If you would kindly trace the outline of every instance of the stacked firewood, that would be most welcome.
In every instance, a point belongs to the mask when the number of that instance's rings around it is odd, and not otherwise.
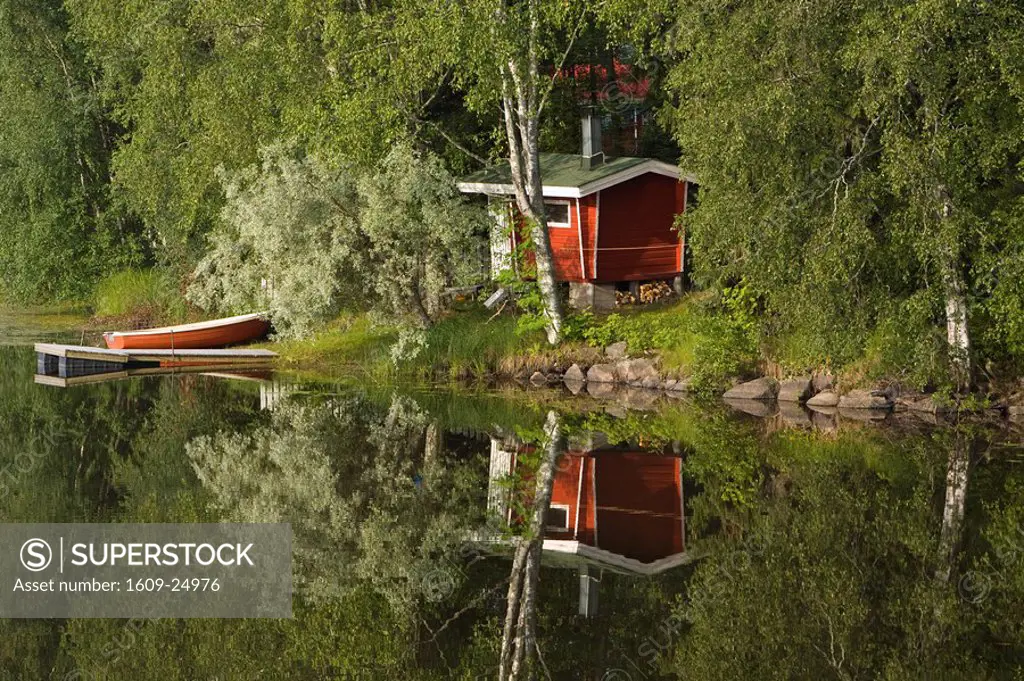
[[[627,291],[616,291],[616,302],[617,306],[632,305],[636,303],[636,297],[631,293]]]
[[[640,302],[643,304],[649,304],[669,297],[674,294],[672,288],[664,281],[658,281],[647,284],[641,285],[639,291]]]
[[[636,295],[631,292],[625,291],[620,291],[616,292],[616,303],[621,306],[625,305],[646,304],[650,304],[669,297],[673,295],[673,291],[669,284],[663,281],[658,281],[640,285]]]

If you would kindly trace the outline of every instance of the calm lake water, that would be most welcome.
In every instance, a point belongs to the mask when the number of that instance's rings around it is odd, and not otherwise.
[[[434,390],[305,380],[267,373],[132,378],[63,388],[35,384],[34,332],[9,326],[0,354],[0,487],[1,522],[289,522],[294,531],[294,617],[290,620],[0,620],[0,679],[497,679],[514,546],[529,545],[528,522],[543,479],[551,490],[542,538],[533,537],[542,567],[529,595],[536,608],[536,678],[616,681],[648,679],[1022,679],[1024,667],[1024,434],[1006,424],[935,426],[909,416],[881,423],[809,418],[801,412],[758,418],[715,405],[663,400],[640,409],[553,393]]]

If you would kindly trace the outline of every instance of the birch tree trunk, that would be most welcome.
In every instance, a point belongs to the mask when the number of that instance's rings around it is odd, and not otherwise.
[[[971,447],[971,442],[968,436],[957,431],[954,436],[948,459],[946,485],[939,548],[939,567],[936,574],[936,579],[943,583],[948,583],[953,572],[963,531],[966,508],[966,498],[969,479],[969,470]]]
[[[961,268],[959,246],[954,242],[947,244],[941,258],[942,280],[944,289],[947,335],[947,340],[953,372],[954,381],[959,392],[965,392],[970,389],[972,374],[970,355],[970,338],[967,323],[967,311],[966,286]],[[947,188],[942,184],[939,189],[940,201],[940,225],[951,220],[953,207]],[[940,233],[952,230],[940,229]]]
[[[530,226],[534,246],[538,284],[543,297],[547,322],[547,341],[553,345],[560,343],[563,323],[563,312],[555,278],[554,261],[544,204],[539,159],[539,121],[543,102],[540,94],[537,46],[540,36],[537,0],[529,0],[529,31],[526,54],[513,53],[501,68],[502,109],[509,148],[509,162],[517,207]]]
[[[559,416],[553,411],[548,413],[545,429],[547,440],[546,454],[537,471],[530,525],[516,546],[510,578],[499,664],[499,681],[517,681],[531,676],[532,660],[538,647],[536,639],[536,598],[539,581],[545,523],[551,500],[556,464],[565,447]]]

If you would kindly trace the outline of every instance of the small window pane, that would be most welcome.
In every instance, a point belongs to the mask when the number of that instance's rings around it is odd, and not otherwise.
[[[570,218],[569,205],[565,203],[545,203],[549,226],[569,226],[570,222]]]
[[[546,518],[546,526],[551,529],[568,529],[568,508],[563,506],[550,506]]]

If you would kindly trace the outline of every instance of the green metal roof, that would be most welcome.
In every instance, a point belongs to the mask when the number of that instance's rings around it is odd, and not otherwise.
[[[604,163],[590,170],[584,169],[582,164],[583,156],[570,154],[541,153],[540,157],[541,181],[546,186],[573,187],[579,188],[650,160],[646,158],[632,157],[623,157],[607,158]],[[510,165],[507,161],[463,177],[460,181],[464,183],[506,185],[512,184]]]

